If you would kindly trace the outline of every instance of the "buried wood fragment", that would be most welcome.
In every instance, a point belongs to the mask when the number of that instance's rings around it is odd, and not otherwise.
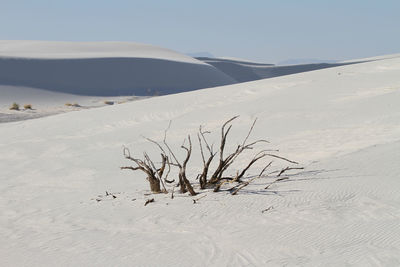
[[[155,201],[153,197],[152,199],[145,200],[147,201],[145,202],[144,206],[149,205],[147,204],[151,203]]]
[[[263,213],[264,213],[273,209],[275,207],[271,206],[261,211]]]
[[[198,202],[198,201],[208,195],[204,195],[196,199],[191,199],[193,200],[193,204],[199,203]]]

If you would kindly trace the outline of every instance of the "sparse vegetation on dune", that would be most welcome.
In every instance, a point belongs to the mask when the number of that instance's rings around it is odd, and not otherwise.
[[[72,107],[80,107],[82,106],[77,103],[71,103],[67,102],[66,104],[65,102],[65,106]]]
[[[20,107],[18,103],[14,102],[10,107],[9,109],[12,110],[20,110]]]
[[[20,107],[21,106],[17,103],[15,101],[9,108],[9,110],[15,110],[17,111],[21,110]],[[23,106],[24,110],[32,110],[32,105],[30,104],[24,104]]]
[[[199,190],[209,189],[213,189],[213,192],[219,192],[224,185],[233,185],[228,190],[232,195],[236,195],[240,190],[248,185],[256,179],[262,177],[265,171],[272,166],[272,161],[267,161],[262,169],[260,170],[258,175],[246,181],[241,180],[246,177],[246,172],[258,161],[265,158],[273,158],[285,161],[290,164],[299,164],[282,156],[271,154],[271,150],[265,149],[261,149],[256,152],[248,163],[243,169],[237,170],[235,176],[224,175],[226,171],[244,151],[254,149],[257,144],[269,142],[267,140],[261,139],[251,142],[247,142],[250,136],[256,123],[257,118],[253,123],[242,143],[238,145],[234,151],[225,155],[227,138],[229,133],[232,128],[232,122],[239,116],[235,116],[224,123],[221,128],[221,137],[219,149],[216,153],[210,145],[205,135],[211,132],[203,130],[201,125],[197,134],[200,151],[203,164],[203,168],[196,178],[199,182]],[[183,161],[179,160],[167,142],[167,133],[169,127],[165,132],[163,142],[160,143],[148,138],[145,138],[158,147],[161,155],[161,166],[157,167],[155,163],[145,151],[143,160],[132,156],[128,148],[124,147],[123,152],[125,158],[134,162],[136,166],[123,166],[121,169],[139,170],[145,173],[149,182],[151,192],[156,193],[168,193],[166,183],[180,188],[180,193],[184,193],[188,192],[193,196],[197,195],[194,185],[187,177],[186,168],[192,154],[192,142],[189,134],[180,147],[187,153]],[[168,180],[169,175],[173,167],[178,169],[177,183],[174,184],[175,180]],[[209,171],[212,161],[218,153],[219,160],[214,171]],[[285,171],[295,169],[304,169],[298,168],[287,167],[279,171],[277,181],[282,178],[279,178]],[[268,189],[267,185],[264,189]],[[206,157],[205,153],[209,154]]]
[[[32,105],[30,104],[25,104],[24,107],[25,110],[32,110]]]

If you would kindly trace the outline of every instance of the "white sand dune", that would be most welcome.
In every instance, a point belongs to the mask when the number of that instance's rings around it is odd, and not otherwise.
[[[376,56],[365,58],[354,59],[342,61],[338,63],[353,63],[363,61],[365,62],[368,61],[382,60],[387,59],[396,58],[400,57],[400,53],[396,53],[398,54],[392,54],[386,55]]]
[[[224,266],[396,266],[400,265],[400,107],[400,58],[392,58],[257,81],[153,98],[121,105],[85,110],[32,120],[0,124],[0,266],[6,266]],[[289,173],[289,180],[274,185],[268,190],[262,190],[273,178],[264,177],[241,191],[238,196],[210,192],[194,206],[190,196],[177,194],[172,201],[169,195],[154,195],[155,202],[144,207],[148,186],[142,173],[120,171],[119,166],[128,164],[121,155],[122,146],[126,145],[139,157],[144,150],[156,156],[156,148],[144,140],[141,135],[160,140],[167,125],[172,120],[168,138],[172,147],[178,148],[187,134],[195,134],[200,123],[213,132],[211,139],[218,140],[220,123],[234,115],[241,115],[231,131],[232,146],[241,141],[255,117],[259,118],[252,138],[267,137],[271,142],[269,148],[279,148],[281,154],[300,162],[307,168],[299,173]],[[197,145],[187,169],[192,182],[201,167]],[[241,158],[229,172],[233,173],[249,159]],[[116,193],[117,199],[105,197],[105,190]],[[256,168],[248,174],[259,173]]]
[[[95,96],[151,95],[168,94],[235,83],[235,80],[212,66],[195,59],[173,51],[148,45],[132,43],[112,42],[60,42],[38,41],[0,41],[0,85],[6,85],[36,88],[71,94]]]
[[[0,57],[19,58],[44,59],[79,59],[102,58],[154,58],[196,64],[205,64],[201,62],[183,54],[167,49],[150,45],[130,42],[73,42],[51,41],[14,40],[0,40]]]
[[[222,58],[209,58],[205,57],[197,59],[166,49],[149,45],[125,42],[65,42],[43,41],[4,41],[0,42],[0,85],[41,89],[69,94],[89,96],[147,96],[171,94],[218,86],[269,78],[355,63],[355,61],[330,64],[326,63],[285,66],[277,66],[234,59]]]
[[[287,65],[284,66],[280,65],[276,66],[272,64],[268,64],[252,62],[239,59],[229,58],[219,58],[197,57],[197,59],[213,66],[225,73],[239,82],[245,82],[276,77],[293,74],[340,66],[357,63],[359,63],[363,60],[334,63],[320,63],[322,62],[305,64]],[[380,58],[372,58],[369,60],[378,59]]]

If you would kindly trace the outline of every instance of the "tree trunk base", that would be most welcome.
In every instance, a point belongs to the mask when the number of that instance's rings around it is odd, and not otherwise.
[[[148,178],[150,186],[150,188],[151,192],[156,193],[160,193],[162,192],[160,184],[160,181],[157,179],[152,178]]]

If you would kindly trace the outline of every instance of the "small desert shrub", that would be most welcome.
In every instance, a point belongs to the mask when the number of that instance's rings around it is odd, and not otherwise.
[[[67,102],[69,103],[65,103],[65,106],[72,107],[82,107],[77,103],[72,103],[74,104]]]
[[[114,101],[104,101],[104,104],[109,105],[114,105]]]
[[[32,110],[32,105],[30,104],[25,104],[24,107],[25,110],[29,110],[27,109]]]
[[[19,104],[18,104],[15,102],[14,102],[9,109],[12,110],[19,110]]]

